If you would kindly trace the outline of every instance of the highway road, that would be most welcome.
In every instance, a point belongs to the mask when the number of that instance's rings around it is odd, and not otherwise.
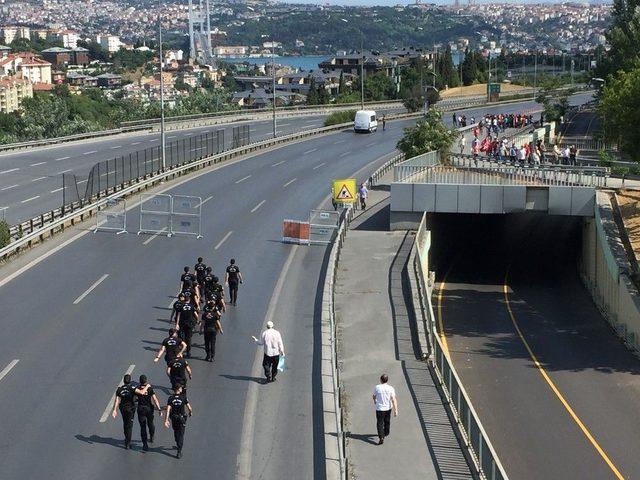
[[[155,190],[202,196],[206,202],[203,207],[203,238],[137,235],[137,210],[133,207],[128,218],[129,234],[117,236],[106,232],[91,233],[85,223],[2,267],[0,286],[0,302],[3,306],[3,334],[0,338],[0,400],[11,412],[1,417],[0,470],[7,480],[41,477],[51,479],[85,478],[100,479],[144,477],[225,478],[322,478],[324,471],[320,370],[319,294],[326,249],[319,247],[297,247],[280,244],[282,218],[306,218],[310,209],[325,203],[332,179],[351,176],[366,178],[391,153],[409,121],[389,122],[387,131],[365,136],[346,131],[307,140],[192,174]],[[231,307],[224,319],[224,335],[219,337],[215,364],[200,362],[205,352],[194,347],[194,378],[188,387],[195,414],[188,424],[184,458],[174,459],[172,432],[160,429],[150,453],[142,453],[138,442],[130,452],[121,448],[121,421],[106,418],[112,394],[125,371],[147,374],[165,402],[168,383],[161,366],[151,361],[168,327],[167,318],[182,266],[192,265],[201,254],[219,275],[230,257],[236,257],[245,278],[237,307]],[[259,333],[266,319],[272,319],[284,335],[288,369],[274,385],[259,385],[261,352],[250,341],[250,335]],[[524,109],[527,104],[508,107]]]
[[[145,477],[173,478],[322,478],[324,471],[320,379],[319,284],[325,256],[325,248],[287,246],[280,243],[282,218],[307,218],[309,210],[325,202],[333,178],[353,175],[364,179],[383,160],[371,161],[393,151],[405,122],[389,123],[387,131],[367,136],[344,132],[300,142],[196,174],[166,186],[170,192],[203,196],[204,238],[124,235],[78,230],[79,238],[13,278],[5,265],[0,283],[4,333],[0,341],[0,400],[11,407],[11,414],[1,418],[0,469],[5,479],[42,477],[53,479],[84,478],[101,479]],[[188,426],[183,460],[173,459],[171,431],[161,430],[150,452],[142,453],[138,442],[132,452],[121,449],[121,419],[100,421],[123,372],[144,373],[159,387],[161,402],[166,400],[168,382],[160,365],[151,362],[168,326],[169,305],[176,290],[181,266],[193,263],[200,254],[221,274],[230,256],[237,258],[245,278],[237,307],[231,307],[224,319],[224,335],[219,337],[215,364],[200,362],[205,352],[195,347],[194,378],[188,387],[195,414]],[[261,354],[249,337],[258,334],[267,317],[283,332],[289,368],[273,385],[259,385]],[[29,253],[46,255],[64,239],[64,235]],[[128,223],[131,231],[136,232],[136,210],[132,210]]]
[[[62,173],[71,173],[77,175],[80,189],[85,188],[86,178],[92,166],[101,161],[108,160],[152,147],[157,147],[160,143],[159,134],[139,133],[72,143],[0,154],[0,214],[11,224],[27,220],[46,211],[60,207],[63,201],[62,190]],[[324,116],[302,116],[300,117],[286,117],[278,120],[278,133],[284,134],[307,129],[317,128],[323,125]],[[167,133],[167,143],[176,142],[189,137],[194,137],[221,129],[225,129],[225,142],[228,149],[231,144],[231,130],[237,123],[173,131]],[[251,140],[260,140],[270,138],[272,131],[271,121],[250,122]],[[515,111],[529,109],[536,105],[532,102],[523,102],[512,106],[493,107],[487,111]],[[572,103],[583,103],[591,96],[583,94],[572,96]],[[476,115],[488,110],[483,107],[466,111],[471,116]],[[445,114],[445,121],[450,122],[450,116]]]
[[[581,238],[580,219],[522,214],[502,216],[446,215],[434,216],[432,223],[432,256],[440,289],[434,300],[451,358],[510,479],[579,479],[640,478],[640,467],[636,453],[640,447],[640,419],[637,414],[640,407],[640,363],[611,331],[578,278],[576,264]]]

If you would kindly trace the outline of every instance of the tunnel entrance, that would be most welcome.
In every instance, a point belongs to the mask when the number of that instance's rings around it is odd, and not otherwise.
[[[533,213],[516,213],[499,215],[455,214],[427,214],[427,227],[432,234],[431,267],[436,273],[436,280],[440,281],[446,276],[449,281],[486,282],[501,283],[508,269],[510,281],[519,282],[553,284],[570,274],[577,278],[576,263],[580,255],[583,218]]]

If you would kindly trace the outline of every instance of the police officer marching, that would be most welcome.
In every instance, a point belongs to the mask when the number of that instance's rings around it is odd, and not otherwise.
[[[237,305],[238,286],[243,283],[242,275],[239,268],[236,264],[235,258],[230,259],[230,265],[226,268],[225,277],[225,283],[229,289],[229,302],[233,305]]]
[[[191,354],[191,344],[193,331],[198,322],[198,310],[196,302],[189,295],[185,295],[188,301],[184,303],[179,314],[178,315],[176,321],[176,327],[179,332],[180,337],[184,340],[186,347],[185,357],[189,358]]]
[[[187,347],[186,343],[182,339],[178,337],[177,330],[173,328],[169,329],[169,336],[163,340],[162,345],[153,361],[157,363],[162,355],[165,354],[165,361],[167,364],[173,360],[178,356],[183,354]]]
[[[192,408],[183,390],[182,384],[178,383],[173,386],[173,394],[168,397],[165,424],[165,428],[173,427],[174,433],[174,439],[176,444],[177,452],[176,458],[182,458],[182,451],[187,418],[187,410],[189,418],[193,413]]]
[[[192,380],[192,371],[190,366],[186,360],[179,354],[175,359],[168,363],[166,372],[170,379],[173,389],[177,386],[179,383],[186,392],[187,376]]]
[[[123,378],[123,385],[118,387],[115,394],[115,398],[111,415],[115,419],[117,416],[117,412],[119,409],[122,416],[123,422],[125,440],[124,445],[124,449],[130,449],[133,426],[133,422],[135,414],[135,391],[134,387],[131,383],[131,375],[127,374]]]
[[[201,324],[200,333],[204,335],[205,349],[206,354],[205,361],[214,362],[216,338],[218,333],[223,333],[222,327],[220,322],[221,312],[217,305],[215,300],[209,300],[203,311]]]
[[[162,411],[159,402],[151,385],[148,383],[146,375],[140,375],[140,384],[135,390],[137,401],[137,411],[141,432],[141,438],[143,445],[143,451],[149,451],[148,443],[153,443],[155,431],[154,420],[154,406],[158,411]]]

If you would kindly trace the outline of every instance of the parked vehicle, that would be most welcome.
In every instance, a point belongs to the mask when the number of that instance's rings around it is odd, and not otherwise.
[[[356,133],[361,132],[371,133],[377,130],[378,123],[377,120],[376,112],[371,110],[361,110],[356,112],[354,123],[354,130]]]

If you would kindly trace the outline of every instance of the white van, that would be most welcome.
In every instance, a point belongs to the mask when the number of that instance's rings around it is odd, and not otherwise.
[[[354,123],[354,132],[365,132],[370,133],[376,131],[378,123],[377,122],[376,112],[368,110],[362,110],[356,112]]]

